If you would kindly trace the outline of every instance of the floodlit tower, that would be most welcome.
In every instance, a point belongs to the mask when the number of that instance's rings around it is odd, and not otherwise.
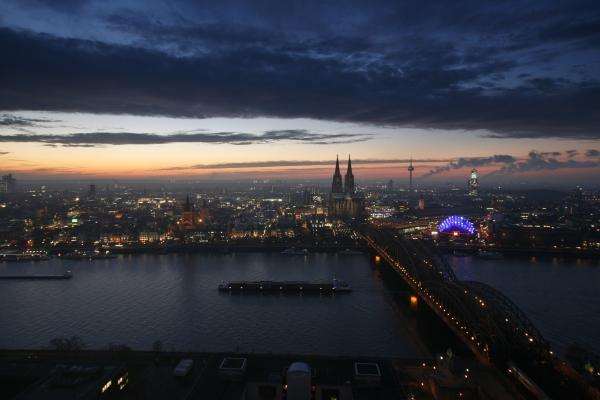
[[[478,192],[478,188],[479,184],[478,179],[478,174],[477,169],[473,168],[469,179],[468,182],[468,194],[471,196],[477,196]]]
[[[412,161],[412,156],[410,159],[408,169],[407,167],[409,174],[409,189],[412,190],[412,184],[414,167]]]

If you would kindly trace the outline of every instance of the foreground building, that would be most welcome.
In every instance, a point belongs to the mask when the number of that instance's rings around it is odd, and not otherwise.
[[[358,219],[362,217],[364,213],[364,201],[356,192],[356,191],[350,156],[349,155],[346,173],[343,182],[340,170],[338,157],[336,160],[336,164],[332,182],[329,204],[329,216],[334,218],[345,219]]]

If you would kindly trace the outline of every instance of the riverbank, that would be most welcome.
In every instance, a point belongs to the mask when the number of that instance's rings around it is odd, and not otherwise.
[[[600,259],[600,250],[592,249],[579,249],[573,248],[567,249],[531,247],[527,248],[503,247],[489,247],[467,246],[459,246],[437,245],[439,249],[449,254],[458,255],[469,255],[476,256],[481,252],[492,252],[511,257],[529,257],[533,256],[542,257],[553,257],[591,259]]]

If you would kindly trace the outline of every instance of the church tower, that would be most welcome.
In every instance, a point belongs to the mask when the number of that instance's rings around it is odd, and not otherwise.
[[[339,166],[339,159],[340,158],[336,157],[336,164],[335,171],[333,176],[331,192],[332,194],[343,193],[344,191],[343,185],[342,182],[342,178]]]
[[[194,207],[192,203],[189,194],[186,196],[186,200],[183,206],[183,210],[181,218],[178,223],[181,228],[188,230],[195,229],[195,212]]]
[[[343,183],[339,165],[339,157],[336,157],[336,165],[331,188],[331,193],[329,199],[328,215],[333,219],[351,220],[360,219],[364,216],[364,203],[363,198],[358,195],[356,191],[350,156],[349,155],[347,168]]]
[[[189,212],[193,211],[193,207],[192,207],[189,194],[187,194],[185,203],[184,203],[183,207],[183,211],[185,212]]]
[[[355,192],[354,175],[353,177],[351,162],[350,156],[349,155],[348,161],[347,170],[344,181],[345,193],[349,195],[353,195]]]

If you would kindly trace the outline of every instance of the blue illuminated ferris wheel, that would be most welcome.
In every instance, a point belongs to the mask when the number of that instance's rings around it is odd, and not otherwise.
[[[475,233],[475,228],[473,224],[467,219],[461,216],[454,215],[446,218],[438,225],[438,232],[442,233],[446,233],[459,232],[459,233],[472,235]]]

